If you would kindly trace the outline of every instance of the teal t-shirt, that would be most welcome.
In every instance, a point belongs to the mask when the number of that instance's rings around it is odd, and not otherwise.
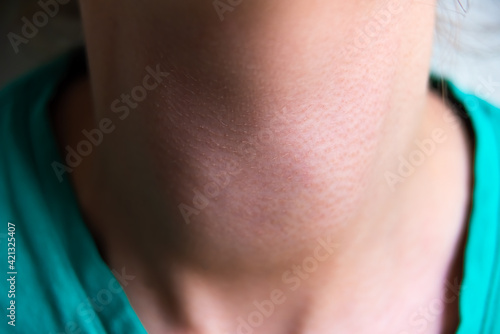
[[[67,174],[59,181],[51,163],[55,161],[63,162],[51,126],[48,105],[82,51],[70,53],[14,82],[0,91],[0,255],[2,259],[0,286],[0,333],[53,334],[83,334],[112,333],[127,334],[146,333],[121,287],[135,279],[123,268],[109,268],[101,258],[94,241],[82,218],[77,201]],[[462,289],[449,281],[450,295],[459,293],[460,319],[459,334],[500,333],[500,197],[500,110],[484,101],[465,93],[448,83],[449,96],[470,120],[474,136],[474,177],[473,200],[466,244]],[[413,327],[410,319],[407,333],[417,333],[420,327]]]

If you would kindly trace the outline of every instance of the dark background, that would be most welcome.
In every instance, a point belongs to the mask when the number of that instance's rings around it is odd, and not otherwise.
[[[449,78],[462,88],[476,94],[500,107],[500,0],[438,0],[438,23],[436,27],[436,42],[433,60],[433,71]],[[16,53],[7,35],[11,32],[22,36],[23,16],[33,23],[33,14],[43,10],[37,0],[0,0],[0,88],[14,78],[72,47],[83,44],[83,36],[79,17],[77,0],[70,0],[67,4],[59,5],[59,12],[53,17],[48,17],[47,25],[38,28],[38,33],[25,44],[19,44],[19,53]],[[430,3],[435,0],[414,0],[423,4]],[[56,0],[40,0],[45,3]]]

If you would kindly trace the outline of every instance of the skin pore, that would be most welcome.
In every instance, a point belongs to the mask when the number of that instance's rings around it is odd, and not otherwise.
[[[70,174],[85,220],[110,268],[123,268],[136,278],[124,288],[131,303],[149,333],[238,333],[239,318],[246,319],[256,308],[254,301],[269,300],[272,290],[282,290],[284,299],[260,325],[252,327],[253,333],[411,333],[421,328],[426,333],[452,333],[458,323],[457,300],[443,303],[444,311],[415,326],[413,315],[434,300],[451,300],[445,284],[461,278],[462,249],[470,198],[470,154],[464,129],[442,100],[430,93],[427,85],[436,5],[433,0],[415,1],[261,0],[243,1],[220,20],[211,1],[111,1],[81,0],[90,76],[76,80],[59,98],[53,119],[61,148],[78,145],[83,129],[97,128],[101,119],[109,118],[117,128]],[[411,175],[391,188],[385,174],[398,171],[401,157],[408,157],[417,147],[414,140],[430,139],[436,129],[443,129],[445,139]],[[159,84],[142,101],[129,106],[127,115],[112,108],[113,102],[143,83],[149,67],[164,73]],[[288,283],[283,278],[312,255],[322,259],[311,272],[295,269],[300,285]],[[207,196],[206,191],[216,178],[219,182],[217,196]],[[197,202],[192,199],[200,192],[207,201]],[[192,210],[186,219],[186,206]]]

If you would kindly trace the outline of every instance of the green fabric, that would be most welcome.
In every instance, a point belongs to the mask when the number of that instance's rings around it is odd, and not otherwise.
[[[16,81],[0,91],[0,252],[3,263],[0,284],[0,302],[1,310],[0,333],[68,333],[120,333],[133,334],[146,332],[110,269],[101,258],[80,213],[75,195],[66,174],[60,183],[51,165],[53,161],[62,161],[49,120],[47,106],[69,69],[75,54],[70,53]],[[499,241],[500,133],[500,110],[473,96],[465,94],[450,83],[451,93],[465,106],[472,123],[476,139],[473,204],[466,248],[463,288],[460,297],[461,324],[457,334],[489,333],[500,333],[500,298]],[[7,254],[8,222],[15,223],[16,255],[15,269],[16,273],[15,297],[16,315],[15,328],[8,324],[9,291]],[[125,268],[114,268],[120,283],[125,284],[131,280]]]
[[[11,84],[0,92],[0,233],[7,233],[7,222],[15,223],[16,255],[16,290],[15,294],[16,316],[15,329],[7,323],[10,319],[6,317],[9,304],[7,278],[7,238],[1,238],[2,269],[0,282],[0,302],[1,308],[0,333],[53,334],[75,334],[114,333],[125,334],[146,333],[114,275],[100,256],[92,237],[82,219],[74,192],[66,174],[63,182],[59,182],[51,165],[53,161],[62,161],[49,120],[47,105],[68,70],[73,54],[67,55]],[[122,277],[123,284],[130,282],[129,274],[121,268],[114,268]]]
[[[452,84],[448,83],[451,92],[463,105],[472,123],[475,136],[474,178],[473,205],[469,225],[468,237],[465,252],[463,285],[460,297],[460,309],[461,323],[457,333],[462,334],[485,333],[500,333],[500,218],[499,214],[500,200],[499,196],[500,178],[500,109],[472,95],[464,93]]]

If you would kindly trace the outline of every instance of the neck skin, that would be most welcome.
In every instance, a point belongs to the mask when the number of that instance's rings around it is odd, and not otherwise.
[[[125,288],[132,305],[150,333],[246,333],[241,324],[256,308],[254,301],[270,300],[271,291],[278,290],[284,295],[274,303],[272,315],[251,329],[256,333],[281,333],[378,332],[416,330],[410,316],[435,298],[442,298],[445,281],[460,276],[460,247],[468,208],[469,172],[467,145],[463,130],[442,102],[428,92],[427,83],[433,24],[433,6],[410,1],[365,3],[332,1],[282,3],[278,1],[256,1],[239,5],[221,23],[210,2],[187,1],[180,4],[167,1],[136,4],[85,0],[82,5],[91,77],[77,83],[62,96],[56,109],[55,124],[62,146],[77,147],[82,129],[97,128],[102,118],[110,118],[116,127],[71,174],[84,216],[110,268],[125,268],[137,278]],[[397,173],[401,157],[407,158],[418,148],[414,142],[432,138],[435,129],[443,129],[445,138],[415,171],[392,188],[386,180],[387,171]],[[158,65],[165,74],[144,100],[128,106],[126,102],[110,107],[114,101],[144,82],[148,66],[155,69]],[[424,324],[429,333],[456,326],[456,304],[448,303],[445,312]],[[361,31],[385,10],[389,22],[361,44]],[[64,110],[76,110],[70,119]]]

